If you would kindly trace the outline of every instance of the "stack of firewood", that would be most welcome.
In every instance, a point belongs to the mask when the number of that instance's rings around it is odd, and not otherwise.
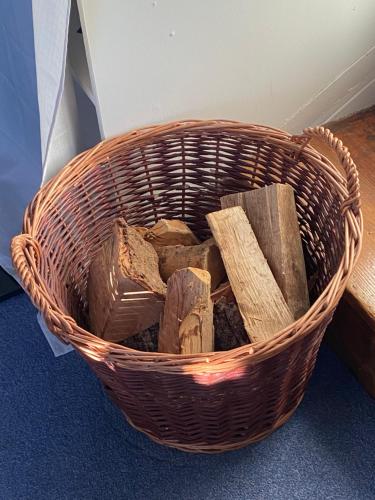
[[[221,198],[221,210],[206,215],[213,237],[201,243],[185,223],[179,220],[160,220],[151,228],[130,226],[121,218],[114,222],[112,234],[105,242],[91,264],[88,283],[89,312],[92,332],[105,340],[117,342],[134,349],[179,354],[190,354],[231,349],[251,342],[267,340],[304,314],[310,308],[304,260],[293,190],[289,185],[274,184],[260,189],[228,195]]]

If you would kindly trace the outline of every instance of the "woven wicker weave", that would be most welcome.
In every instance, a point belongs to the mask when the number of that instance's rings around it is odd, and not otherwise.
[[[324,331],[332,316],[360,251],[362,232],[362,222],[357,171],[348,150],[325,128],[306,129],[303,136],[292,136],[282,131],[261,126],[225,121],[188,121],[145,128],[103,142],[72,160],[59,174],[40,190],[26,211],[24,222],[24,233],[12,239],[12,251],[14,264],[32,301],[43,314],[50,329],[62,339],[73,344],[105,385],[110,395],[126,415],[130,423],[158,442],[188,451],[217,452],[238,448],[264,438],[288,419],[302,399]],[[225,352],[191,355],[176,355],[140,352],[102,340],[90,334],[85,327],[88,307],[86,296],[87,277],[90,261],[110,232],[114,217],[125,216],[130,224],[149,225],[159,218],[177,218],[185,220],[201,239],[209,236],[205,213],[219,209],[219,196],[269,184],[274,182],[288,183],[295,189],[297,207],[311,287],[312,306],[306,314],[269,341],[256,343]],[[342,174],[324,157],[307,143],[311,136],[319,136],[335,150],[343,167]]]

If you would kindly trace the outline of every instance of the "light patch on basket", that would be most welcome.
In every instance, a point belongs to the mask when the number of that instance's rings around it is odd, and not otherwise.
[[[207,372],[199,374],[193,374],[193,381],[201,385],[212,385],[227,381],[236,380],[240,379],[245,376],[246,372],[245,366],[226,372],[215,373]]]

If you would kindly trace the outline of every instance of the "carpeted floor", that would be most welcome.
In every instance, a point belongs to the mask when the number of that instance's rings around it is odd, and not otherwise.
[[[327,347],[322,347],[317,367],[303,402],[290,422],[266,440],[243,450],[215,456],[191,455],[158,446],[133,429],[124,421],[119,412],[106,398],[99,383],[83,361],[74,352],[55,359],[37,324],[35,310],[25,295],[20,295],[0,303],[0,375],[1,379],[0,436],[0,498],[5,500],[32,499],[101,499],[180,499],[257,499],[275,500],[280,499],[375,499],[375,402],[362,389],[348,371]]]

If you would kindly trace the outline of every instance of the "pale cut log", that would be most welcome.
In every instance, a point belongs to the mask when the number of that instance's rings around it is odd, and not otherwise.
[[[293,317],[288,307],[259,246],[253,231],[244,211],[240,206],[211,213],[206,216],[213,235],[220,250],[230,283],[243,319],[246,331],[251,341],[269,340],[276,333],[293,322]]]
[[[145,241],[135,228],[127,225],[123,219],[117,219],[114,224],[112,234],[105,242],[91,264],[89,272],[88,287],[89,309],[91,331],[98,336],[110,341],[119,341],[136,334],[159,322],[164,302],[166,291],[166,286],[160,278],[158,267],[158,258],[156,252],[151,244]]]
[[[199,244],[200,242],[188,226],[183,222],[179,220],[173,220],[161,219],[151,228],[150,228],[144,236],[144,238],[155,246],[180,245],[190,246]]]
[[[162,279],[166,282],[175,271],[183,268],[192,267],[207,270],[211,276],[211,289],[214,290],[225,277],[226,273],[219,250],[213,238],[212,238],[199,245],[187,246],[179,245],[154,247],[159,257],[159,269]]]
[[[213,351],[214,346],[213,323],[213,306],[210,296],[210,274],[204,270],[189,267],[175,272],[169,279],[167,285],[167,292],[164,310],[161,321],[158,343],[159,352],[178,354],[191,354]]]
[[[223,209],[235,206],[242,206],[250,222],[261,249],[281,290],[291,312],[296,320],[308,310],[310,305],[302,243],[300,234],[293,189],[289,184],[274,184],[260,189],[228,195],[221,198],[221,205]]]

